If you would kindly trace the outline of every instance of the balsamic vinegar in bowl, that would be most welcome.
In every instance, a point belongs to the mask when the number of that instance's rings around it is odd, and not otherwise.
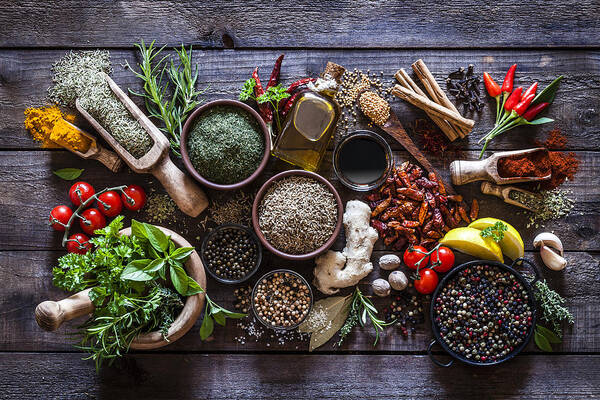
[[[391,169],[392,163],[392,155],[390,147],[383,138],[371,131],[362,130],[354,132],[342,140],[335,148],[333,161],[335,173],[343,184],[351,189],[359,191],[366,191],[374,189],[383,183],[387,177]]]

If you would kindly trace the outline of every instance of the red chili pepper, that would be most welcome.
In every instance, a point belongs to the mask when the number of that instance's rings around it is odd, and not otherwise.
[[[525,91],[521,97],[521,100],[525,99],[528,95],[533,94],[535,94],[539,83],[535,82]]]
[[[501,88],[502,92],[506,92],[508,93],[512,92],[513,88],[513,83],[514,79],[515,71],[517,67],[517,64],[513,64],[509,69],[505,77]]]
[[[504,107],[505,110],[510,111],[518,104],[521,98],[521,94],[523,89],[522,87],[519,87],[513,91],[505,102]]]
[[[268,123],[273,121],[273,115],[268,103],[258,103],[258,107],[261,115],[264,121]],[[253,79],[255,80],[256,84],[254,88],[254,93],[257,100],[261,95],[265,93],[259,78],[258,71],[258,67],[256,67],[252,74]]]
[[[303,78],[293,83],[288,87],[287,91],[288,93],[292,93],[294,90],[300,86],[316,81],[316,79],[314,78]]]
[[[282,109],[282,116],[286,116],[295,102],[295,101],[297,97],[301,92],[300,91],[295,93],[291,96],[291,97],[287,99],[287,101],[285,105]]]
[[[275,86],[279,83],[281,66],[285,54],[281,54],[277,59],[275,63],[271,74],[270,79],[266,87],[266,89]]]
[[[550,103],[539,103],[530,108],[524,113],[522,117],[528,121],[534,120],[533,119],[533,118],[547,107],[548,107]]]
[[[484,72],[483,75],[484,82],[486,89],[488,93],[491,97],[496,97],[500,95],[502,91],[500,86],[495,82],[487,72]]]
[[[535,94],[533,93],[528,95],[525,99],[518,103],[513,109],[519,116],[523,115],[523,114],[529,106],[533,100],[535,96]]]

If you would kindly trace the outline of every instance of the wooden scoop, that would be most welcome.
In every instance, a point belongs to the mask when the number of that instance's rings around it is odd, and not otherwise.
[[[170,196],[181,210],[188,215],[196,218],[208,205],[208,200],[205,194],[191,178],[185,174],[169,159],[169,141],[164,135],[107,74],[103,74],[111,89],[132,115],[154,141],[154,145],[145,155],[138,159],[135,158],[124,148],[80,105],[79,101],[75,101],[78,110],[103,137],[115,151],[135,173],[149,173],[153,175],[159,180]]]
[[[511,198],[510,197],[510,191],[517,191],[527,195],[532,196],[539,197],[539,195],[529,191],[512,186],[506,186],[502,187],[486,181],[481,183],[481,193],[489,195],[493,195],[500,198],[505,202],[512,205],[526,209],[530,211],[535,211],[535,210]]]
[[[44,301],[37,306],[35,312],[35,318],[39,326],[46,331],[56,331],[62,323],[92,313],[95,308],[89,297],[90,288],[77,293],[59,301]],[[160,331],[156,331],[142,334],[135,338],[131,344],[132,349],[152,349],[164,346],[180,338],[191,329],[204,308],[205,296],[201,293],[186,298],[184,307],[169,329],[167,336],[169,340],[165,340]],[[185,268],[187,272],[201,287],[206,288],[206,277],[204,267],[198,253],[194,251],[186,263]],[[165,234],[169,235],[178,247],[191,247],[190,243],[180,235],[166,228],[159,227]],[[131,235],[131,228],[125,228],[120,233],[126,235]]]
[[[110,170],[113,172],[118,172],[123,165],[123,162],[116,153],[109,150],[98,144],[95,137],[79,128],[68,121],[64,120],[64,121],[78,131],[83,136],[90,140],[90,147],[85,153],[74,149],[67,143],[58,139],[56,143],[82,158],[87,159],[93,159],[97,160],[106,166]]]
[[[452,182],[456,185],[461,185],[476,181],[485,180],[492,181],[501,185],[526,182],[533,182],[551,179],[551,174],[541,177],[516,177],[504,178],[499,175],[497,165],[499,159],[512,156],[524,155],[534,153],[539,151],[548,152],[546,148],[535,148],[533,149],[501,152],[495,153],[486,159],[478,161],[471,161],[459,160],[453,161],[450,165],[450,169]]]

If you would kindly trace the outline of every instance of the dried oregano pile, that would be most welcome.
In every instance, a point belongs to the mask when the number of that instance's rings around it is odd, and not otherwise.
[[[78,99],[81,106],[87,111],[135,158],[140,158],[149,151],[153,144],[152,139],[129,113],[125,107],[114,94],[103,77],[102,73],[110,74],[111,70],[109,51],[94,51],[69,52],[53,66],[54,77],[53,78],[54,86],[49,89],[51,99],[64,106],[75,107],[75,101]]]
[[[276,181],[263,196],[258,212],[260,229],[270,244],[281,251],[291,254],[304,254],[312,252],[323,245],[332,235],[337,222],[337,204],[334,196],[328,188],[322,183],[310,178],[297,176],[293,176]]]

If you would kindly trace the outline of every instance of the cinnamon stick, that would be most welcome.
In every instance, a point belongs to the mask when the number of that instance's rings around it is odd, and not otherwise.
[[[460,114],[456,107],[449,99],[445,93],[441,88],[422,59],[418,59],[412,66],[413,70],[419,78],[427,91],[434,101],[439,104],[448,108],[458,114]],[[470,127],[461,127],[460,132],[461,137],[466,136],[471,130],[473,125]]]
[[[459,113],[442,106],[432,101],[426,97],[418,94],[411,90],[399,85],[395,85],[392,90],[391,93],[400,98],[411,103],[417,107],[438,117],[446,120],[462,128],[464,128],[470,131],[474,125],[474,121],[463,117]]]
[[[430,112],[425,112],[430,118],[442,131],[447,137],[451,141],[453,141],[461,136],[454,127],[454,126],[447,121],[434,115]],[[398,82],[403,86],[408,89],[412,89],[416,93],[420,95],[425,97],[425,93],[421,90],[405,71],[402,67],[401,69],[396,72],[395,76]]]

